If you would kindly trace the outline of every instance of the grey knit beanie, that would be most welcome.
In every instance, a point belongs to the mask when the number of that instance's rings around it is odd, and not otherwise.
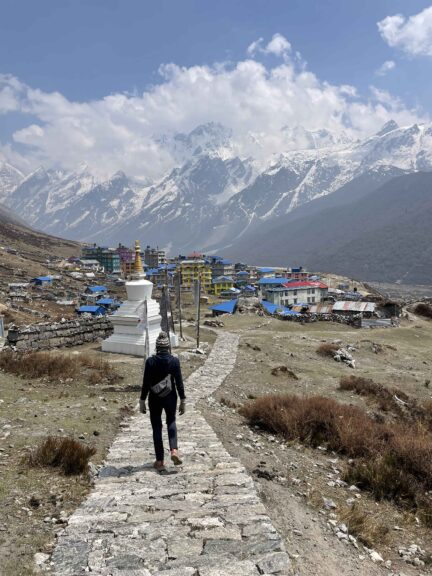
[[[157,352],[164,351],[169,351],[170,349],[170,341],[168,336],[166,332],[162,331],[161,331],[158,336],[156,340],[156,350]]]

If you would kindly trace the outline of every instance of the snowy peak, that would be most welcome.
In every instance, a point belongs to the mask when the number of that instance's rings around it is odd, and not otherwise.
[[[281,130],[286,148],[289,150],[315,150],[334,147],[338,147],[349,144],[351,140],[345,132],[338,133],[332,132],[326,129],[314,130],[306,130],[303,126],[297,125],[292,127],[284,126]]]
[[[204,155],[218,156],[222,158],[232,157],[234,154],[234,147],[232,139],[232,131],[220,124],[215,122],[210,122],[199,126],[188,133],[178,133],[171,135],[167,134],[157,140],[158,144],[162,146],[173,158],[179,164],[185,163],[195,157]]]
[[[395,130],[399,129],[399,125],[392,119],[391,119],[383,125],[381,129],[376,133],[376,136],[383,136],[394,130]]]
[[[5,162],[6,163],[0,164],[0,202],[3,202],[8,195],[14,190],[25,177],[23,173],[19,170],[10,164]]]

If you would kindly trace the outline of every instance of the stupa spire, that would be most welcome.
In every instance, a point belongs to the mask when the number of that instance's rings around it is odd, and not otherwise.
[[[144,271],[140,251],[141,253],[140,244],[140,243],[137,239],[135,242],[135,256],[134,271],[134,275],[138,275],[142,276],[144,275]]]

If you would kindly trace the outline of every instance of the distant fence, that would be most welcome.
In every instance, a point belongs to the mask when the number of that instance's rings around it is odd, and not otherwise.
[[[23,326],[18,327],[14,325],[10,326],[7,337],[6,345],[19,351],[42,350],[59,347],[69,347],[94,341],[108,337],[113,332],[113,327],[109,319],[105,317],[99,317],[95,318],[83,318],[53,323],[42,323]]]

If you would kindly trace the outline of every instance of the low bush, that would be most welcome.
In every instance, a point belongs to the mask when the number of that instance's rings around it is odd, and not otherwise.
[[[379,408],[385,412],[392,412],[405,421],[411,423],[419,423],[432,431],[432,401],[430,400],[423,403],[418,403],[415,399],[411,398],[404,392],[397,388],[388,388],[367,378],[355,376],[343,376],[340,381],[339,387],[341,390],[352,391],[359,395],[374,398],[378,403]]]
[[[62,470],[65,475],[79,475],[87,472],[90,458],[97,452],[94,447],[87,446],[71,438],[66,438],[49,436],[28,456],[28,464],[33,467],[56,467]]]
[[[330,343],[324,343],[320,345],[319,345],[316,351],[317,354],[324,357],[329,357],[333,358],[335,354],[339,349],[341,347],[336,344]]]
[[[283,374],[290,378],[297,380],[299,379],[297,375],[290,369],[286,366],[282,365],[276,367],[271,370],[271,374],[275,376],[279,376],[279,375]]]
[[[424,302],[417,304],[414,309],[414,311],[417,315],[422,316],[426,318],[432,319],[432,305]]]
[[[380,520],[372,516],[369,511],[363,510],[360,506],[360,504],[356,502],[351,506],[341,510],[340,515],[340,519],[347,525],[349,533],[357,537],[360,542],[369,547],[373,548],[377,543],[381,543],[386,541],[389,530],[387,526],[383,525]]]
[[[412,510],[419,510],[427,522],[431,520],[432,500],[424,495],[432,489],[432,435],[423,428],[403,423],[389,425],[375,421],[359,408],[339,403],[334,400],[322,397],[300,397],[292,395],[280,396],[273,395],[263,397],[247,403],[241,408],[240,413],[247,418],[250,424],[280,435],[287,440],[297,440],[314,448],[324,444],[331,450],[347,456],[354,461],[345,474],[345,480],[372,492],[377,499],[391,500]]]
[[[18,353],[7,350],[0,353],[0,369],[6,372],[28,379],[45,378],[50,381],[72,379],[82,376],[87,376],[90,384],[96,384],[106,380],[112,383],[118,380],[119,376],[110,364],[106,361],[87,354],[70,355],[45,352],[40,352]]]

